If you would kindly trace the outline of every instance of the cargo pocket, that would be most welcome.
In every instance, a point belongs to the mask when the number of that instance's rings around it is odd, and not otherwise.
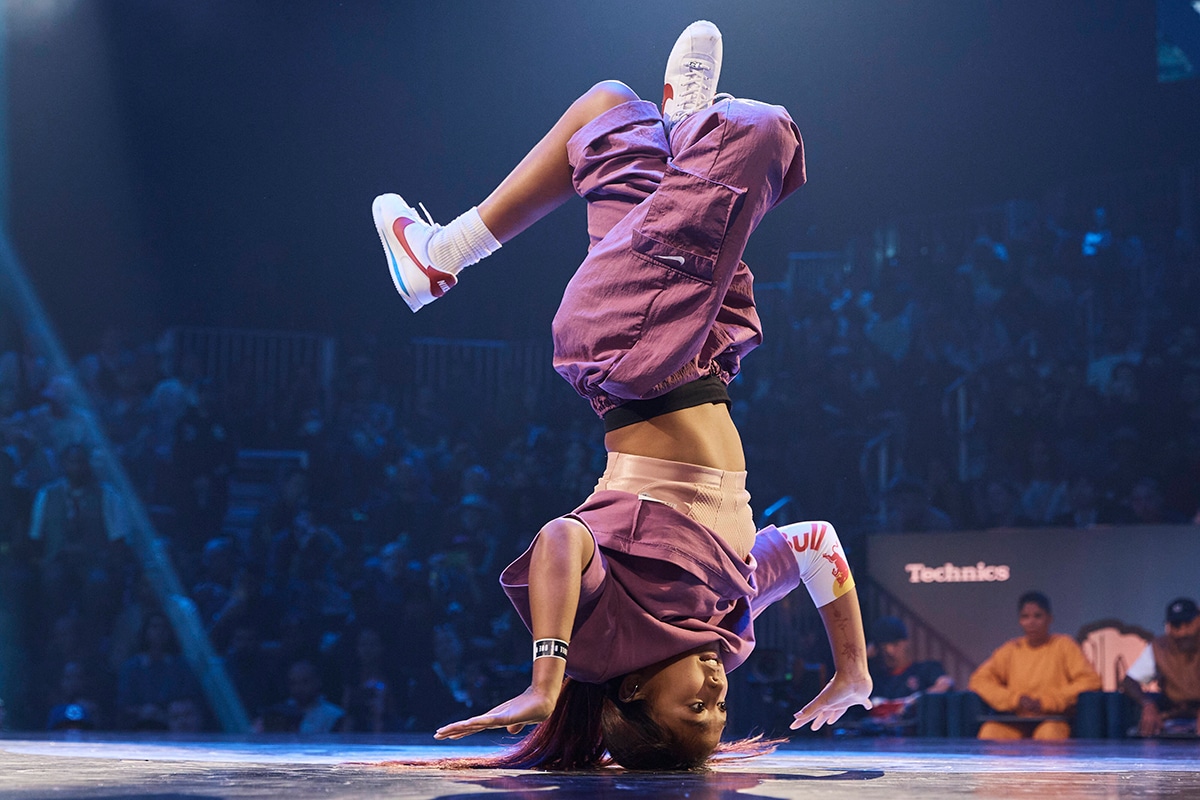
[[[633,232],[633,250],[641,256],[663,267],[709,284],[713,283],[716,264],[733,214],[745,192],[669,166],[662,182],[650,199],[645,218]]]

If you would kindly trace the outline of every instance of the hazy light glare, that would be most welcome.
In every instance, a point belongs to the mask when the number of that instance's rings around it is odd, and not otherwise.
[[[8,30],[16,34],[38,32],[49,28],[69,15],[79,0],[0,0],[3,4]]]

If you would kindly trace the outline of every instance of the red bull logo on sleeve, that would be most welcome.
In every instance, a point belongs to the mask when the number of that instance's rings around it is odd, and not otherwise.
[[[802,553],[810,548],[815,551],[819,551],[825,539],[828,526],[822,523],[813,523],[809,530],[799,534],[792,534],[789,539],[789,543],[795,552]]]
[[[958,566],[948,562],[943,565],[934,567],[928,566],[923,563],[909,563],[904,566],[910,583],[967,583],[1000,582],[1008,581],[1011,576],[1010,565],[990,565],[980,561],[973,565]]]
[[[841,596],[854,587],[849,565],[835,544],[829,553],[822,553],[821,557],[833,565],[831,570],[834,581],[833,591],[835,599]]]

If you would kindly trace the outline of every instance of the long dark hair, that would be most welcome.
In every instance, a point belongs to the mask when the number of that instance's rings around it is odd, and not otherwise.
[[[601,684],[582,683],[567,678],[552,714],[509,750],[490,758],[446,759],[418,764],[452,769],[487,768],[535,769],[550,771],[571,771],[588,770],[615,764],[631,770],[679,771],[701,769],[713,760],[761,755],[771,752],[782,740],[767,740],[760,736],[720,744],[714,752],[700,737],[682,737],[658,724],[650,715],[646,701],[641,699],[626,701],[619,697],[620,677]]]

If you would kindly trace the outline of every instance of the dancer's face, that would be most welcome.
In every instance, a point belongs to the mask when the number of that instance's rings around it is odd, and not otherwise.
[[[715,749],[726,724],[726,699],[728,684],[719,649],[715,644],[694,650],[668,662],[643,681],[638,693],[646,699],[650,715],[659,725],[669,729],[683,739],[701,741]]]

